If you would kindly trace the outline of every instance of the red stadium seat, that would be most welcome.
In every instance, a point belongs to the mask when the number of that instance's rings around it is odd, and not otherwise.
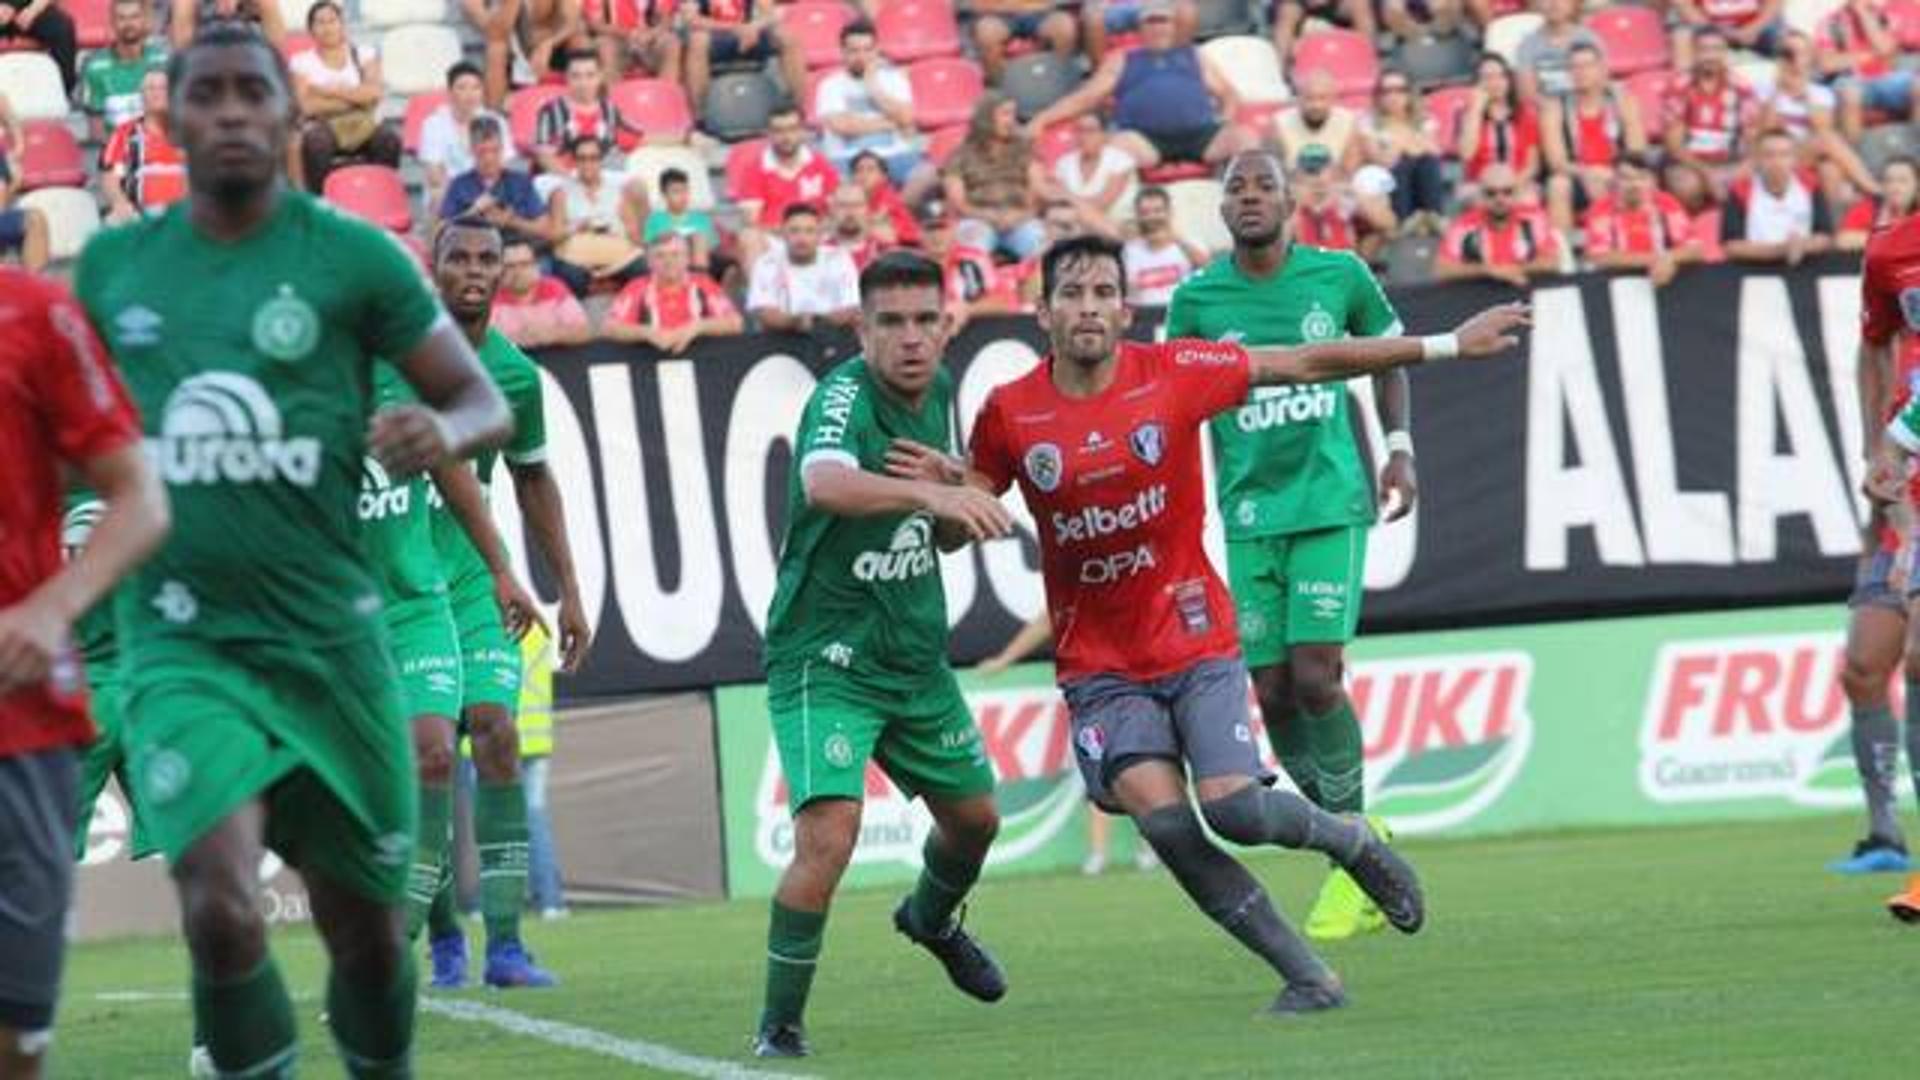
[[[892,61],[903,64],[931,58],[957,56],[962,49],[957,20],[951,4],[944,0],[892,0],[881,5],[875,24],[880,49]]]
[[[650,136],[658,135],[680,138],[691,132],[694,122],[684,89],[678,82],[663,79],[635,78],[616,83],[610,92],[612,104],[627,124]]]
[[[21,189],[28,190],[49,187],[85,187],[88,183],[86,162],[78,142],[64,121],[52,120],[36,120],[23,123],[23,145],[17,158]]]
[[[763,137],[748,140],[735,144],[730,148],[724,166],[728,199],[739,200],[744,176],[752,168],[752,163],[764,153],[768,143],[767,139]]]
[[[1620,77],[1668,67],[1670,62],[1668,38],[1661,15],[1652,8],[1627,5],[1615,5],[1590,13],[1584,20],[1584,25],[1600,39],[1612,74]]]
[[[831,0],[799,0],[799,2],[781,5],[778,9],[780,24],[790,40],[798,45],[809,69],[837,65],[841,58],[839,36],[843,27],[853,20],[855,14],[842,4]]]
[[[1372,93],[1379,72],[1379,59],[1373,43],[1367,36],[1352,31],[1335,29],[1316,32],[1297,39],[1293,49],[1292,78],[1297,92],[1300,80],[1308,72],[1322,69],[1333,76],[1336,93],[1344,97]]]
[[[547,102],[564,95],[565,87],[541,84],[516,91],[508,98],[508,121],[514,144],[522,153],[531,153],[534,143],[538,113]]]
[[[969,126],[965,124],[959,124],[934,131],[929,138],[927,146],[927,159],[937,167],[943,167],[965,139]]]
[[[1213,167],[1202,163],[1192,162],[1174,162],[1157,165],[1140,171],[1140,176],[1143,181],[1150,184],[1163,185],[1171,184],[1186,180],[1211,179],[1214,175]]]
[[[112,40],[110,17],[111,0],[61,0],[61,8],[75,21],[77,42],[81,49],[96,49],[108,46]]]
[[[1036,156],[1050,172],[1057,161],[1075,150],[1077,143],[1077,137],[1072,123],[1059,123],[1046,128],[1035,141],[1033,149]]]
[[[1296,107],[1293,102],[1242,102],[1234,113],[1233,122],[1255,133],[1263,139],[1270,137],[1274,130],[1273,126],[1277,116]]]
[[[984,77],[980,68],[971,61],[958,58],[937,58],[917,62],[907,69],[913,95],[916,121],[922,130],[931,130],[966,122],[985,90]]]
[[[1433,125],[1433,133],[1438,145],[1446,149],[1446,153],[1450,156],[1457,142],[1461,118],[1473,97],[1476,88],[1469,86],[1453,86],[1433,90],[1424,95],[1423,101],[1426,113]]]
[[[1887,0],[1881,12],[1900,49],[1904,52],[1920,50],[1920,0]]]
[[[295,57],[303,53],[313,51],[317,47],[311,36],[303,32],[293,32],[289,31],[282,42],[281,49],[284,56],[290,61]]]
[[[429,247],[424,240],[410,232],[398,234],[398,238],[402,244],[413,257],[421,269],[426,272],[431,272],[431,255]]]
[[[398,233],[406,233],[412,226],[412,209],[403,180],[395,169],[382,165],[365,164],[339,167],[328,174],[323,191],[324,198],[343,210]]]
[[[425,120],[449,99],[446,91],[433,91],[412,96],[408,101],[403,121],[403,145],[408,155],[418,155]]]
[[[1638,104],[1644,129],[1649,139],[1657,141],[1664,129],[1666,96],[1676,77],[1673,73],[1665,70],[1644,71],[1623,81],[1628,92]]]

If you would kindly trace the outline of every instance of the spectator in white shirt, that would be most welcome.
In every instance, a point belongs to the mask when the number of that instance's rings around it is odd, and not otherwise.
[[[810,333],[822,321],[848,330],[857,324],[860,304],[857,269],[851,257],[841,249],[821,245],[821,219],[819,210],[807,203],[794,203],[784,211],[781,233],[784,243],[762,255],[753,268],[748,298],[748,310],[764,329],[776,332]]]
[[[479,67],[463,59],[450,66],[446,77],[448,100],[428,115],[422,125],[418,157],[424,167],[428,196],[429,216],[436,214],[439,201],[450,178],[473,169],[473,158],[468,137],[469,125],[476,116],[487,115],[499,121],[503,129],[508,126],[506,119],[484,107],[485,79]],[[504,159],[511,164],[517,155],[512,140],[504,144]]]
[[[322,192],[326,176],[339,157],[354,156],[391,167],[399,166],[403,140],[392,125],[380,122],[376,112],[385,92],[379,57],[371,46],[356,46],[349,37],[342,8],[333,0],[320,0],[309,9],[306,23],[316,48],[298,54],[288,63],[303,121],[297,160],[308,190]]]
[[[1163,187],[1151,186],[1140,190],[1135,199],[1135,215],[1139,234],[1125,243],[1122,255],[1128,302],[1137,307],[1162,308],[1169,303],[1174,290],[1185,278],[1210,258],[1206,249],[1179,236],[1173,228],[1170,196]]]
[[[1076,147],[1053,163],[1053,176],[1079,214],[1085,228],[1105,234],[1113,233],[1115,222],[1125,213],[1127,193],[1136,185],[1138,163],[1134,157],[1112,143],[1098,114],[1086,113],[1073,120]]]
[[[572,175],[563,175],[549,199],[551,212],[562,228],[562,238],[554,249],[554,271],[578,294],[584,294],[591,279],[624,280],[633,275],[645,254],[640,240],[649,211],[643,185],[640,181],[626,182],[605,169],[605,148],[593,134],[576,134],[565,148],[575,167]]]
[[[861,18],[845,25],[840,36],[843,68],[827,76],[818,84],[814,104],[820,126],[824,129],[821,146],[829,160],[842,174],[850,171],[853,158],[868,150],[882,157],[894,185],[902,190],[910,204],[918,201],[937,179],[937,173],[927,164],[916,132],[911,85],[904,71],[886,62],[879,52],[874,28]]]

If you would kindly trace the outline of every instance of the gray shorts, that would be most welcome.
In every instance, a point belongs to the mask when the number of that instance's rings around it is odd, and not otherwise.
[[[1920,545],[1916,545],[1908,569],[1906,588],[1899,590],[1892,588],[1891,577],[1897,554],[1877,545],[1858,558],[1854,587],[1848,599],[1849,608],[1876,607],[1904,614],[1907,608],[1908,599],[1920,592]]]
[[[1108,812],[1121,812],[1110,791],[1110,782],[1129,765],[1146,758],[1187,763],[1195,780],[1224,776],[1247,776],[1268,784],[1274,779],[1261,760],[1248,709],[1249,683],[1245,662],[1238,658],[1205,660],[1174,674],[1144,682],[1107,674],[1088,676],[1061,687],[1069,709],[1075,755],[1090,799]]]
[[[0,1027],[26,1032],[50,1029],[58,992],[64,947],[64,933],[73,880],[73,842],[78,796],[78,759],[71,747],[0,758],[0,959]]]

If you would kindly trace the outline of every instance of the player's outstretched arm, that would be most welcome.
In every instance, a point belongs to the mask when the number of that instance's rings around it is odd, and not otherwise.
[[[976,483],[970,469],[963,459],[910,439],[894,439],[885,455],[888,474],[901,479],[951,487],[970,486],[998,499],[982,477]],[[935,543],[944,552],[956,551],[975,538],[960,522],[942,521],[935,526]]]
[[[1456,358],[1491,358],[1519,345],[1518,333],[1530,323],[1530,309],[1525,303],[1509,303],[1485,309],[1459,325],[1452,333],[1420,337],[1342,339],[1297,346],[1248,349],[1252,360],[1251,380],[1256,384],[1311,383],[1375,373],[1428,361]]]
[[[880,475],[835,461],[816,461],[807,467],[802,482],[809,505],[840,516],[856,517],[923,512],[931,515],[938,525],[952,527],[968,540],[982,541],[1007,535],[1012,529],[1012,518],[997,499],[973,487]]]
[[[559,584],[561,594],[558,614],[560,670],[568,675],[577,672],[591,645],[592,629],[585,615],[576,568],[571,556],[561,492],[551,470],[544,461],[527,463],[509,463],[517,500],[530,526],[534,541]]]
[[[454,517],[486,565],[493,580],[496,600],[501,609],[503,623],[510,636],[518,642],[535,622],[547,629],[531,594],[514,576],[506,546],[489,511],[484,493],[476,476],[465,463],[454,459],[445,459],[429,470],[431,478]]]
[[[443,320],[396,366],[424,404],[385,409],[375,416],[369,430],[368,451],[391,472],[403,476],[422,472],[447,457],[462,458],[504,444],[513,432],[513,421],[505,399],[483,368],[458,326]]]

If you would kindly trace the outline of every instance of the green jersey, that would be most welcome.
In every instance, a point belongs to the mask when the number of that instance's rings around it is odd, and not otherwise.
[[[920,687],[930,673],[946,669],[948,629],[945,598],[931,518],[923,513],[850,517],[836,515],[807,504],[802,477],[808,466],[829,461],[884,474],[886,449],[896,437],[951,451],[952,378],[942,369],[917,411],[902,403],[874,379],[863,357],[855,356],[833,369],[811,395],[796,435],[787,501],[788,523],[766,629],[768,666],[821,660],[881,688]]]
[[[80,70],[83,104],[89,113],[101,116],[109,133],[127,121],[140,118],[144,112],[141,85],[148,71],[164,69],[169,55],[161,43],[150,41],[144,47],[139,57],[130,60],[119,58],[111,48],[101,49],[90,54]]]
[[[364,550],[357,509],[375,356],[406,356],[446,317],[409,256],[391,235],[298,193],[287,193],[253,234],[231,243],[210,239],[190,224],[185,201],[155,217],[103,232],[86,247],[77,270],[76,292],[107,343],[142,414],[149,454],[172,502],[174,527],[163,547],[118,590],[116,615],[127,649],[163,638],[322,644],[374,632],[382,602]]]
[[[503,451],[509,464],[536,464],[546,460],[543,393],[538,366],[517,346],[495,329],[489,329],[478,354],[482,365],[505,398],[514,420],[514,435]],[[447,582],[455,582],[470,574],[488,575],[486,564],[436,489],[430,491],[433,539]],[[487,488],[500,453],[489,449],[476,456],[474,462],[483,491]]]
[[[110,671],[117,657],[111,602],[103,600],[81,616],[72,627],[75,642],[81,650],[90,682]],[[94,528],[105,513],[105,504],[91,491],[77,489],[67,494],[60,542],[65,556],[70,561],[86,545]]]
[[[1371,481],[1353,437],[1346,390],[1341,382],[1256,388],[1241,408],[1216,415],[1210,422],[1217,474],[1217,499],[1229,539],[1280,535],[1374,522],[1376,514]],[[1176,288],[1165,325],[1167,336],[1239,341],[1247,346],[1292,345],[1349,336],[1393,336],[1401,332],[1401,322],[1372,273],[1356,255],[1294,243],[1279,274],[1259,281],[1244,276],[1229,254],[1218,259]]]
[[[445,598],[446,581],[434,540],[428,491],[432,483],[423,475],[397,481],[371,455],[364,460],[358,506],[366,551],[390,613],[413,601]],[[384,362],[374,365],[374,400],[376,407],[408,403],[417,399],[411,387],[394,367]]]

